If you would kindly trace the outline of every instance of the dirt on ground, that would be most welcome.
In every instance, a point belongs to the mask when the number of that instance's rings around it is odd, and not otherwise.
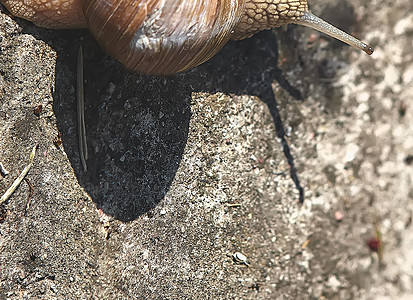
[[[208,62],[187,72],[168,77],[146,76],[128,71],[104,52],[86,30],[47,30],[11,16],[2,8],[0,17],[0,161],[9,174],[0,176],[0,195],[4,194],[28,163],[31,147],[38,145],[33,165],[24,180],[10,198],[0,206],[0,299],[413,299],[413,232],[412,228],[413,190],[413,1],[374,0],[316,1],[309,3],[314,13],[371,44],[376,50],[371,57],[312,30],[293,25],[259,34],[250,39],[230,43]],[[79,44],[85,47],[86,128],[89,156],[85,173],[79,157],[76,114],[76,61]],[[290,175],[290,166],[282,148],[280,120],[283,126],[305,198],[303,205],[298,203],[299,193]],[[379,254],[373,250],[380,243]]]

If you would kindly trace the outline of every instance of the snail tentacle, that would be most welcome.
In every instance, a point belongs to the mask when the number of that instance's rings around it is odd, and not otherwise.
[[[325,21],[307,11],[302,17],[292,22],[293,23],[310,27],[333,37],[349,45],[357,48],[365,52],[370,55],[373,53],[374,49],[370,46],[363,42],[344,32]]]

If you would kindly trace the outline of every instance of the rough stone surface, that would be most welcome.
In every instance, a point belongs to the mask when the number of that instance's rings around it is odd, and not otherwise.
[[[38,298],[43,299],[123,299],[413,299],[413,234],[411,222],[413,207],[413,68],[413,1],[346,0],[339,3],[331,0],[312,4],[313,12],[371,43],[377,49],[372,57],[307,29],[291,26],[287,31],[267,32],[245,41],[231,43],[209,62],[191,71],[167,78],[142,76],[125,71],[121,65],[103,53],[86,31],[53,31],[38,28],[23,20],[13,20],[2,11],[0,18],[0,161],[11,174],[0,178],[0,194],[4,193],[28,162],[31,146],[39,144],[34,164],[26,178],[8,201],[0,207],[0,299]],[[76,53],[81,41],[85,46],[86,118],[89,148],[88,173],[82,171],[78,152],[75,103]],[[277,138],[274,121],[277,102],[307,200],[300,206],[297,202],[297,192],[288,174],[288,166]],[[382,260],[365,245],[375,235],[381,233],[384,246]],[[238,251],[248,258],[248,265],[235,263],[231,255]],[[43,108],[38,117],[32,112],[40,103]],[[62,146],[55,145],[61,133]],[[301,94],[304,101],[295,100]]]

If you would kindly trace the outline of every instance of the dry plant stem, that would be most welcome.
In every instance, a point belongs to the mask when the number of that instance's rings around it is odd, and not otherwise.
[[[382,234],[380,228],[380,220],[376,212],[373,215],[373,220],[375,231],[375,235],[377,239],[379,242],[379,246],[377,252],[380,267],[382,267],[384,263],[383,250],[383,241]]]
[[[362,50],[370,55],[373,53],[374,49],[370,46],[363,42],[340,30],[327,22],[310,13],[311,12],[307,12],[299,19],[294,21],[295,24],[297,24],[309,27],[322,32],[352,46]]]
[[[78,51],[77,70],[77,119],[79,143],[79,147],[80,157],[84,172],[87,172],[87,163],[88,155],[87,148],[86,131],[85,122],[84,99],[84,90],[83,67],[83,48],[81,44]]]
[[[12,194],[19,185],[24,178],[27,174],[31,166],[32,166],[37,146],[34,146],[30,155],[30,158],[29,163],[24,169],[21,173],[16,179],[11,186],[0,199],[0,205],[4,203]]]

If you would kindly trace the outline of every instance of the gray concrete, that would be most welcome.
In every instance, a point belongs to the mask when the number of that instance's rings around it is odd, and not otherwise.
[[[209,62],[191,71],[167,78],[144,76],[125,71],[122,66],[106,55],[85,31],[54,31],[37,28],[30,23],[0,14],[0,160],[11,174],[0,178],[0,194],[4,193],[27,163],[31,147],[39,144],[34,164],[27,177],[33,188],[31,197],[28,183],[24,181],[0,211],[0,298],[95,299],[411,299],[413,295],[412,224],[413,166],[407,158],[413,154],[413,55],[413,3],[407,0],[387,1],[348,0],[336,7],[334,1],[312,2],[313,11],[372,43],[377,49],[372,57],[308,30],[293,26],[286,31],[268,32],[246,41],[231,43]],[[85,47],[86,116],[90,157],[87,174],[82,171],[79,158],[76,129],[75,86],[76,53],[81,36]],[[273,118],[275,99],[289,134],[288,139],[307,198],[301,207],[297,202],[297,191],[288,174],[288,166],[277,137]],[[378,218],[384,244],[383,263],[366,246],[366,241],[375,235],[374,215]],[[234,262],[231,255],[239,251],[248,258],[249,266]],[[32,112],[39,103],[44,107],[38,117]],[[63,144],[58,147],[53,143],[61,132]],[[305,101],[294,99],[301,93]],[[336,219],[339,212],[343,216],[340,223]]]

